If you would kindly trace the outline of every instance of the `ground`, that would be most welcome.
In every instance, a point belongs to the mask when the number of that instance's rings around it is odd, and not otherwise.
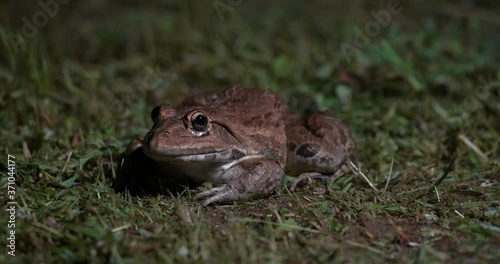
[[[319,263],[497,263],[500,244],[500,97],[500,5],[494,1],[323,1],[132,1],[3,1],[0,5],[0,78],[1,200],[8,212],[0,214],[1,263],[52,262],[130,263],[163,262]],[[357,143],[361,173],[353,172],[337,180],[329,192],[322,181],[312,181],[289,193],[290,176],[273,196],[257,200],[205,207],[190,198],[201,189],[187,189],[179,194],[136,197],[114,191],[111,186],[126,145],[133,137],[145,134],[151,126],[150,111],[161,102],[175,104],[195,93],[210,90],[219,90],[234,84],[272,90],[302,116],[317,109],[334,111],[348,121]]]

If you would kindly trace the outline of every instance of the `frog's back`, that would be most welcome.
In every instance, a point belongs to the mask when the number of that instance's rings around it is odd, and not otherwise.
[[[183,105],[195,105],[204,106],[212,108],[223,108],[247,110],[248,111],[253,110],[261,112],[273,111],[275,113],[286,113],[288,110],[287,106],[270,90],[244,88],[239,86],[233,86],[221,92],[208,92],[197,95],[183,102]]]

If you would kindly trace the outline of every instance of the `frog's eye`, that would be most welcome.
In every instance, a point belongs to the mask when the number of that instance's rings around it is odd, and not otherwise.
[[[191,123],[194,130],[198,132],[203,132],[207,130],[208,122],[208,118],[205,114],[201,113],[196,113],[191,116]]]
[[[157,122],[156,121],[160,112],[160,106],[158,106],[154,108],[151,113],[151,118],[153,122]]]

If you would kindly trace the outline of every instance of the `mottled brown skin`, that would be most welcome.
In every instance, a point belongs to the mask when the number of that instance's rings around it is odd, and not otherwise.
[[[310,116],[305,125],[296,117],[290,114],[288,107],[270,91],[255,89],[247,89],[236,86],[219,93],[208,93],[195,96],[175,108],[163,103],[152,111],[153,127],[144,138],[136,138],[129,145],[127,153],[115,184],[117,190],[129,189],[138,192],[163,192],[176,183],[197,184],[207,181],[220,186],[196,195],[194,199],[204,199],[204,205],[219,202],[227,202],[257,198],[271,194],[281,183],[285,173],[298,176],[299,181],[304,178],[312,176],[326,176],[333,179],[346,173],[349,169],[348,160],[355,161],[355,150],[353,138],[347,126],[340,119],[329,113],[317,112]]]

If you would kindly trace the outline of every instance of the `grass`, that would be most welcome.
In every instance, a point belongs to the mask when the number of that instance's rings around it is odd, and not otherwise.
[[[340,47],[343,42],[352,45],[356,27],[363,29],[373,18],[369,14],[388,7],[367,1],[317,1],[313,3],[294,1],[294,5],[285,5],[283,1],[241,1],[220,17],[211,2],[200,4],[193,1],[69,1],[31,38],[23,34],[23,16],[29,20],[42,9],[37,3],[2,2],[0,10],[0,109],[2,164],[0,186],[7,185],[7,157],[14,154],[16,161],[16,257],[10,257],[4,244],[0,262],[105,262],[118,263],[165,262],[207,262],[278,263],[282,262],[417,263],[493,263],[499,258],[500,234],[500,126],[499,92],[500,72],[499,5],[492,0],[471,6],[453,1],[424,4],[402,1],[402,13],[392,15],[390,23],[347,60]],[[193,93],[224,88],[232,84],[272,89],[299,114],[319,109],[335,110],[349,122],[356,139],[362,171],[378,190],[373,190],[360,176],[352,173],[338,180],[330,193],[326,191],[324,182],[312,182],[291,194],[287,189],[290,179],[273,195],[265,199],[205,207],[192,200],[192,189],[173,196],[134,197],[113,191],[110,186],[126,144],[135,136],[145,134],[151,125],[149,115],[152,108],[162,102],[176,104]],[[9,231],[7,214],[1,214],[0,228],[4,243]],[[21,34],[25,40],[13,46],[14,34]],[[5,186],[0,195],[3,204],[9,202]]]

